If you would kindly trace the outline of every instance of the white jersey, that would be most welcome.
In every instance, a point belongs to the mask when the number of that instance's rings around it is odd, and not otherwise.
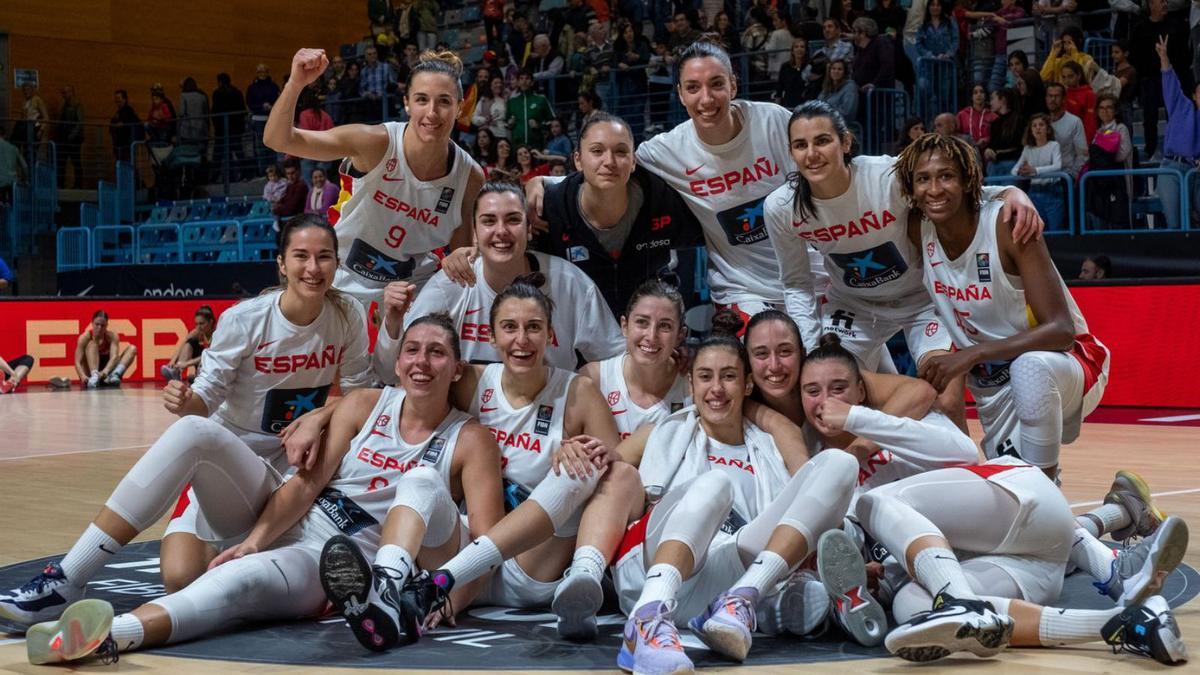
[[[996,234],[1002,203],[993,199],[984,203],[979,214],[977,230],[971,245],[956,259],[950,260],[943,251],[934,226],[927,218],[921,221],[921,242],[926,258],[923,272],[924,286],[933,299],[938,314],[957,347],[962,349],[979,344],[1001,340],[1028,330],[1037,324],[1027,303],[1020,276],[1008,275],[1003,269]],[[1060,276],[1059,281],[1071,315],[1076,337],[1071,353],[1083,368],[1085,394],[1102,376],[1106,380],[1109,361],[1107,348],[1089,333],[1087,324]],[[1008,385],[1010,361],[979,364],[972,369],[967,380],[972,393],[981,404]]]
[[[300,415],[324,405],[337,372],[343,392],[373,384],[363,308],[355,302],[326,300],[319,316],[308,326],[297,326],[286,319],[278,306],[282,291],[275,291],[239,303],[223,312],[210,344],[201,357],[201,369],[191,389],[207,406],[211,417],[239,436],[252,449],[281,470],[287,466],[277,434]]]
[[[440,259],[436,252],[449,244],[453,233],[461,225],[464,194],[476,164],[467,152],[455,143],[448,144],[449,170],[446,176],[433,181],[421,181],[413,175],[404,156],[402,138],[407,123],[390,122],[383,124],[389,135],[389,147],[382,161],[360,178],[349,176],[350,160],[344,160],[341,169],[341,195],[336,205],[330,209],[330,222],[334,223],[342,262],[335,280],[335,286],[367,303],[381,299],[383,288],[391,281],[406,280],[421,285],[434,274]]]
[[[578,267],[560,258],[539,252],[529,252],[532,266],[546,276],[545,294],[554,302],[553,326],[556,339],[546,349],[545,363],[551,367],[574,370],[578,364],[576,350],[588,361],[601,360],[622,352],[625,342],[616,321],[594,282]],[[490,313],[493,301],[500,290],[489,287],[483,273],[483,260],[480,256],[472,266],[477,281],[473,287],[461,287],[439,271],[419,293],[405,316],[405,328],[419,317],[435,312],[448,312],[458,329],[463,359],[472,363],[493,363],[501,360],[491,340]],[[391,355],[390,362],[394,362],[399,345],[382,330],[377,348]]]
[[[650,406],[644,408],[637,404],[629,394],[623,368],[627,355],[622,354],[599,362],[599,379],[598,383],[601,392],[605,397],[612,413],[622,439],[626,438],[638,428],[649,423],[657,423],[672,413],[692,404],[689,383],[683,376],[677,376],[672,386],[664,398]]]
[[[521,408],[514,408],[505,396],[501,383],[504,364],[497,363],[486,366],[478,382],[469,412],[491,431],[502,452],[503,478],[529,492],[540,483],[550,471],[552,454],[562,442],[569,387],[577,374],[570,371],[547,367],[547,383],[534,401]]]
[[[779,278],[779,264],[763,221],[763,200],[770,192],[784,183],[787,172],[793,165],[789,148],[787,127],[790,111],[773,103],[737,100],[731,103],[734,113],[742,120],[742,129],[734,139],[720,146],[707,145],[698,137],[691,119],[640,144],[636,152],[637,162],[656,173],[682,195],[702,226],[707,241],[709,283],[714,301],[724,305],[752,302],[781,304],[784,298]]]
[[[378,545],[379,525],[384,522],[395,498],[395,485],[407,471],[420,466],[431,467],[437,471],[449,489],[453,456],[460,431],[472,419],[468,414],[452,408],[428,438],[416,443],[409,443],[400,436],[399,428],[405,393],[401,388],[387,387],[382,390],[368,421],[353,439],[336,473],[314,502],[314,509],[323,513],[345,534],[363,536],[372,548]]]
[[[707,441],[708,464],[709,470],[723,473],[730,479],[733,495],[732,510],[721,529],[727,534],[732,534],[758,515],[756,495],[758,488],[748,447],[744,444],[734,445],[719,442],[710,437]]]

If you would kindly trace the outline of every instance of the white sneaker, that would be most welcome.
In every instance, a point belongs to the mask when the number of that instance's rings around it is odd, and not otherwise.
[[[867,588],[867,577],[864,559],[852,539],[843,530],[829,530],[821,536],[818,543],[816,560],[819,574],[832,603],[832,614],[840,626],[860,644],[870,647],[878,645],[884,641],[888,626],[887,615],[879,603],[872,597]]]
[[[1182,561],[1187,549],[1189,538],[1188,527],[1182,519],[1176,516],[1169,516],[1163,521],[1154,534],[1135,545],[1118,552],[1112,563],[1110,579],[1105,582],[1094,582],[1095,586],[1103,593],[1107,594],[1123,606],[1138,604],[1151,596],[1158,595],[1166,578]]]
[[[21,587],[8,591],[6,595],[0,597],[0,616],[16,623],[26,626],[41,622],[57,619],[68,605],[84,597],[84,588],[71,583],[65,576],[58,562],[50,562],[43,571]]]
[[[114,610],[108,602],[96,599],[89,599],[77,602],[69,606],[58,620],[36,624],[30,627],[26,635],[27,656],[30,663],[36,665],[74,661],[93,656],[100,658],[105,664],[117,661],[117,648],[109,633],[114,616]]]
[[[86,382],[86,387],[90,389],[94,389],[98,387],[100,376],[98,372],[93,372]]]
[[[119,385],[121,382],[121,376],[115,372],[109,374],[107,378],[105,378],[104,383],[107,385]]]
[[[596,616],[603,603],[603,590],[600,582],[591,575],[585,573],[567,574],[557,587],[551,605],[551,610],[558,617],[557,630],[559,637],[570,640],[594,640],[598,635]]]
[[[886,637],[885,644],[890,653],[906,660],[921,662],[937,660],[954,653],[968,651],[980,657],[994,656],[1004,649],[1010,642],[1014,626],[1013,618],[996,612],[990,603],[980,600],[961,600],[940,593],[935,600],[933,610],[922,613],[891,631]]]
[[[802,570],[786,580],[778,590],[763,598],[756,606],[757,632],[773,636],[786,632],[800,637],[813,634],[826,624],[830,614],[831,602],[825,588],[812,571]]]

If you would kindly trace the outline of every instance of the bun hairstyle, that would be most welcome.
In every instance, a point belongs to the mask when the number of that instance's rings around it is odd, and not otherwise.
[[[736,338],[742,332],[745,325],[745,321],[741,314],[731,309],[726,308],[718,311],[712,316],[710,335],[715,336],[722,336]]]
[[[714,315],[712,329],[709,336],[702,341],[695,351],[692,363],[692,371],[703,352],[709,349],[721,348],[730,350],[737,355],[743,366],[743,374],[747,375],[751,372],[749,356],[743,343],[737,336],[742,327],[742,319],[736,312],[726,309],[718,312]]]
[[[833,333],[825,333],[820,337],[817,348],[805,356],[804,364],[813,363],[829,360],[839,360],[846,364],[852,372],[856,382],[862,382],[861,372],[856,358],[842,346],[840,337]]]
[[[458,102],[463,100],[463,90],[461,80],[461,76],[463,72],[463,63],[456,53],[448,50],[437,51],[427,50],[420,54],[417,65],[412,68],[406,83],[408,91],[412,89],[412,84],[416,76],[423,73],[434,73],[446,75],[455,83]]]
[[[535,271],[517,277],[512,283],[495,297],[490,310],[490,324],[494,331],[497,312],[500,306],[508,299],[531,299],[536,301],[544,312],[548,325],[552,325],[553,302],[542,292],[541,288],[546,282],[546,277],[540,271]]]
[[[642,299],[648,297],[662,298],[670,301],[676,310],[677,316],[677,321],[682,329],[685,307],[682,295],[676,286],[659,278],[652,278],[641,283],[634,291],[627,304],[624,315],[627,318],[632,315],[634,307]]]
[[[215,325],[216,321],[215,314],[210,305],[204,304],[196,309],[194,316],[203,316],[211,325]]]
[[[456,325],[446,312],[436,312],[419,317],[413,321],[403,332],[401,336],[401,343],[403,343],[409,331],[420,325],[431,325],[442,329],[447,335],[451,348],[456,360],[462,360],[461,346]]]
[[[713,58],[722,64],[731,80],[735,78],[730,58],[719,34],[715,33],[706,33],[682,51],[678,57],[676,71],[676,85],[680,84],[680,79],[684,66],[689,60],[701,58]]]

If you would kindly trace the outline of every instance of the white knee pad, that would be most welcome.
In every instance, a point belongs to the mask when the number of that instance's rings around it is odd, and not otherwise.
[[[405,473],[397,484],[394,498],[389,510],[399,507],[407,507],[420,516],[427,528],[422,541],[423,546],[442,546],[454,532],[458,522],[458,510],[440,474],[431,467],[416,467]]]
[[[687,546],[692,553],[696,570],[700,567],[711,542],[732,508],[733,500],[732,484],[727,475],[718,471],[709,471],[693,479],[688,486],[686,492],[667,517],[657,547],[668,541],[677,541]]]
[[[176,643],[192,639],[219,630],[231,627],[249,619],[276,599],[273,591],[282,585],[286,594],[287,585],[281,571],[272,565],[266,554],[256,554],[228,562],[209,571],[181,591],[149,602],[162,607],[170,617],[172,628],[168,643]]]
[[[810,472],[802,478],[799,473],[791,480],[802,480],[802,484],[778,523],[795,529],[803,535],[811,551],[816,545],[816,537],[828,530],[836,528],[845,516],[856,484],[859,471],[859,463],[855,457],[842,450],[824,450],[808,461]]]
[[[885,492],[886,488],[874,490],[860,496],[855,507],[855,517],[864,528],[907,568],[906,556],[909,546],[916,540],[924,536],[944,536],[933,523],[899,498]]]
[[[1021,424],[1020,431],[1021,444],[1020,453],[1023,460],[1039,467],[1047,467],[1057,465],[1061,443],[1063,419],[1061,382],[1056,374],[1056,366],[1047,357],[1057,356],[1046,352],[1028,352],[1017,357],[1010,366],[1010,372],[1014,409]]]
[[[549,517],[555,529],[555,535],[561,537],[574,536],[578,528],[578,512],[594,492],[603,472],[599,470],[589,477],[570,478],[565,472],[556,475],[552,471],[537,485],[527,499],[536,502]]]

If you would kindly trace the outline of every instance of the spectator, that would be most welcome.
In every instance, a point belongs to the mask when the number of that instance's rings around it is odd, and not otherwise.
[[[656,39],[652,44],[653,53],[649,58],[647,70],[648,92],[648,105],[651,124],[656,131],[660,131],[664,129],[667,122],[673,91],[673,79],[670,66],[674,63],[675,57],[669,51],[665,41]]]
[[[587,32],[589,28],[597,19],[595,11],[586,3],[581,0],[568,0],[567,6],[563,14],[563,18],[566,24],[572,28],[577,34],[583,34]]]
[[[746,12],[744,25],[749,25],[755,23],[766,26],[770,24],[770,11],[772,3],[771,0],[751,0],[750,6]]]
[[[97,310],[93,315],[90,325],[78,338],[74,359],[75,368],[81,384],[92,390],[101,385],[119,385],[122,376],[135,362],[137,354],[137,347],[131,344],[122,348],[119,334],[108,328],[109,317],[104,310]],[[70,386],[70,382],[64,378],[57,378],[58,382],[52,379],[51,383],[57,386]]]
[[[272,164],[267,166],[265,173],[266,177],[266,182],[264,185],[262,195],[264,200],[269,203],[273,211],[284,195],[287,187],[287,182],[280,174],[278,165]]]
[[[498,52],[502,50],[502,37],[504,6],[504,0],[482,0],[482,13],[488,50]]]
[[[308,191],[307,186],[300,176],[298,165],[293,161],[285,164],[284,171],[286,182],[282,195],[272,207],[272,211],[279,222],[304,213],[306,205],[306,198]]]
[[[396,72],[389,63],[379,60],[377,48],[371,46],[366,49],[364,53],[365,62],[360,74],[360,94],[365,100],[366,123],[376,123],[382,120],[384,116],[384,105],[383,101],[389,92],[395,87],[397,80]]]
[[[829,18],[833,19],[838,26],[840,32],[847,35],[853,35],[853,23],[862,14],[854,8],[852,0],[830,0]]]
[[[500,137],[496,144],[496,159],[493,165],[485,167],[485,176],[489,182],[493,180],[519,182],[520,174],[512,150],[512,143],[510,139]]]
[[[66,174],[68,162],[73,166],[72,188],[77,189],[82,187],[83,172],[81,160],[81,151],[84,138],[84,111],[82,103],[76,98],[73,86],[67,85],[60,89],[63,103],[58,116],[56,133],[58,184],[61,188],[66,188]]]
[[[901,39],[903,34],[903,28],[906,21],[907,12],[905,8],[901,6],[899,0],[877,0],[873,9],[867,12],[866,16],[874,20],[881,31],[889,35],[895,40]]]
[[[963,130],[970,135],[972,145],[982,150],[986,149],[992,134],[992,124],[996,119],[996,114],[987,107],[988,95],[987,86],[980,82],[976,82],[975,86],[971,87],[971,104],[958,112],[958,128]]]
[[[960,31],[960,42],[965,44],[971,81],[988,81],[994,60],[994,45],[993,34],[998,23],[995,13],[987,10],[997,6],[988,0],[981,6],[978,0],[962,0],[952,13],[958,22]]]
[[[142,128],[142,122],[128,102],[127,90],[119,89],[114,92],[115,115],[110,119],[109,130],[115,159],[119,161],[129,161],[131,154],[131,145],[134,140],[141,137],[139,132]]]
[[[898,156],[905,148],[918,138],[926,133],[923,121],[919,118],[907,118],[897,141],[895,151],[893,154]]]
[[[24,82],[21,87],[24,98],[22,105],[22,118],[18,124],[14,125],[13,142],[24,151],[28,152],[27,147],[31,145],[36,148],[46,139],[47,124],[50,120],[48,107],[38,93],[35,85],[29,82]]]
[[[367,9],[368,21],[375,23],[387,23],[394,19],[394,11],[389,0],[367,0]]]
[[[917,34],[916,43],[916,51],[920,57],[952,59],[956,57],[959,46],[959,33],[957,24],[946,17],[941,0],[929,0],[925,9],[925,20]]]
[[[673,20],[673,31],[668,42],[669,50],[676,54],[697,40],[701,35],[698,29],[693,26],[686,13],[681,11],[676,13]]]
[[[650,59],[650,45],[645,36],[637,32],[633,24],[623,19],[618,25],[618,36],[614,44],[614,61],[618,70],[616,76],[618,92],[618,100],[621,104],[618,114],[629,123],[635,139],[641,138],[644,128],[644,113],[646,105],[647,79],[646,68]]]
[[[480,166],[484,168],[495,163],[496,157],[496,149],[497,139],[490,130],[487,126],[479,128],[471,152],[472,156]]]
[[[1027,54],[1023,50],[1017,49],[1008,55],[1008,65],[1009,69],[1008,86],[1011,88],[1016,86],[1017,82],[1025,72],[1029,70],[1029,62]]]
[[[1113,73],[1118,79],[1121,85],[1119,96],[1119,113],[1121,118],[1132,123],[1133,115],[1133,106],[1138,94],[1138,72],[1129,61],[1129,45],[1126,41],[1112,44],[1111,51],[1114,66]]]
[[[270,110],[279,96],[280,90],[277,84],[272,80],[268,67],[261,63],[256,66],[256,74],[255,78],[246,90],[245,98],[249,109],[253,138],[253,146],[255,150],[255,157],[259,170],[263,170],[267,165],[278,161],[272,151],[263,144],[263,133]]]
[[[552,107],[546,97],[532,90],[533,73],[524,69],[518,77],[518,93],[507,101],[507,120],[512,140],[518,145],[528,145],[540,148],[544,142],[544,133],[541,127],[555,116]]]
[[[588,39],[588,45],[586,55],[587,62],[594,70],[592,74],[594,78],[593,88],[596,93],[607,100],[614,100],[614,93],[609,74],[614,60],[614,46],[604,25],[594,23],[587,33]]]
[[[777,80],[782,67],[790,58],[790,51],[793,40],[792,35],[788,27],[787,17],[776,8],[771,14],[771,30],[764,48],[768,55],[768,75],[771,80]]]
[[[209,130],[210,114],[208,97],[200,91],[194,78],[188,76],[181,84],[181,93],[180,112],[178,126],[179,143],[201,146],[201,152],[206,152],[209,139]]]
[[[319,97],[307,89],[302,96],[302,108],[297,121],[297,128],[312,131],[323,131],[331,129],[335,126],[330,115],[324,111]],[[328,167],[328,165],[311,159],[303,158],[300,162],[301,177],[311,178],[315,169]]]
[[[1014,90],[1003,89],[992,92],[991,105],[992,110],[997,116],[991,125],[989,146],[984,152],[985,159],[988,163],[988,175],[1008,175],[1023,149],[1023,139],[1026,123],[1015,103],[1017,99]]]
[[[524,145],[519,145],[516,151],[516,164],[519,181],[522,185],[535,177],[548,175],[550,167],[549,164],[537,161],[534,155],[534,150],[528,146]]]
[[[793,38],[788,61],[784,63],[779,72],[774,98],[779,104],[790,110],[794,108],[802,102],[810,97],[808,76],[811,72],[808,56],[808,41],[802,37]]]
[[[326,91],[334,91],[335,83],[345,74],[346,63],[340,54],[335,54],[331,57],[329,67],[322,73],[321,80]]]
[[[1019,95],[1020,109],[1024,114],[1029,115],[1040,113],[1049,113],[1046,104],[1045,87],[1038,72],[1033,69],[1027,69],[1017,81],[1017,91]]]
[[[340,114],[336,124],[344,124],[364,123],[367,119],[366,101],[361,95],[361,86],[360,67],[357,61],[352,61],[347,66],[344,76],[339,80],[336,92]]]
[[[469,146],[473,140],[473,133],[477,128],[473,122],[478,105],[490,91],[491,70],[486,67],[482,67],[477,70],[475,80],[464,91],[463,101],[456,122],[456,130],[459,134],[458,139],[461,144]]]
[[[333,182],[328,181],[324,169],[318,167],[313,169],[309,175],[311,184],[305,202],[304,212],[325,217],[331,207],[338,201],[339,189]]]
[[[826,63],[831,63],[836,60],[841,59],[846,61],[848,66],[854,57],[853,44],[843,39],[843,34],[836,21],[832,19],[826,19],[822,25],[822,32],[824,43],[821,49],[817,50],[814,59],[823,56]]]
[[[172,143],[175,118],[172,112],[172,106],[168,104],[165,94],[162,90],[155,88],[151,90],[151,103],[146,121],[147,139],[156,143],[167,144]]]
[[[845,59],[838,59],[829,63],[819,99],[827,102],[841,113],[847,122],[856,121],[859,95],[858,85],[848,77],[848,65]]]
[[[719,38],[727,51],[734,52],[740,44],[740,36],[736,28],[730,18],[728,12],[722,11],[717,14],[713,25],[714,31],[718,34]]]
[[[1040,71],[1043,82],[1047,84],[1061,81],[1061,73],[1063,64],[1067,62],[1074,62],[1083,68],[1093,61],[1092,57],[1082,50],[1083,40],[1082,32],[1076,28],[1069,28],[1063,32],[1060,38],[1053,43],[1053,47]]]
[[[562,119],[554,118],[549,123],[550,138],[547,142],[544,153],[534,153],[536,158],[542,161],[551,162],[556,161],[565,164],[571,161],[574,151],[570,138],[565,134]]]
[[[603,102],[601,98],[593,92],[581,92],[577,101],[577,111],[576,128],[581,129],[593,113],[603,108]]]
[[[246,104],[242,92],[232,84],[230,74],[222,72],[217,75],[217,87],[212,94],[212,105],[214,140],[214,155],[220,157],[220,165],[228,168],[231,180],[239,180],[242,174],[240,170],[235,168],[234,162],[241,162],[244,158],[243,137],[245,130]]]
[[[210,305],[202,305],[196,309],[194,316],[194,328],[185,335],[179,342],[171,360],[160,368],[160,373],[166,381],[187,380],[187,369],[195,368],[193,375],[198,374],[202,354],[210,345],[216,325],[216,317]]]
[[[1061,228],[1063,220],[1062,182],[1054,179],[1037,179],[1032,177],[1045,173],[1063,171],[1063,159],[1059,144],[1055,139],[1055,133],[1047,115],[1037,114],[1031,117],[1023,139],[1024,147],[1016,164],[1011,171],[1012,175],[1033,178],[1032,185],[1029,195],[1046,224],[1046,230],[1055,230]]]
[[[494,138],[507,138],[510,132],[507,125],[508,109],[508,101],[505,89],[504,80],[501,76],[495,75],[490,79],[488,95],[477,103],[472,122],[478,130],[488,129]]]
[[[1060,83],[1051,83],[1046,88],[1046,103],[1054,135],[1059,144],[1062,158],[1062,170],[1074,178],[1078,177],[1081,169],[1088,159],[1088,146],[1082,121],[1077,116],[1065,110],[1065,86]]]
[[[767,56],[765,50],[770,33],[765,24],[753,21],[744,30],[741,39],[741,51],[753,54],[750,58],[750,81],[757,81],[769,77],[768,70]]]
[[[0,205],[12,205],[14,185],[25,182],[28,172],[28,165],[19,149],[5,138],[6,132],[4,125],[0,123]]]
[[[1025,17],[1025,10],[1014,0],[1000,0],[1000,7],[995,13],[995,28],[993,34],[993,51],[994,57],[990,83],[991,89],[997,89],[1004,86],[1005,80],[1006,57],[1008,46],[1008,30],[1007,26],[1013,22]]]
[[[513,21],[513,26],[509,33],[508,42],[508,47],[511,59],[519,69],[524,69],[529,55],[534,34],[526,16],[516,15]]]
[[[534,80],[538,83],[538,91],[543,93],[547,92],[547,82],[555,78],[563,72],[564,62],[562,55],[552,52],[550,37],[545,34],[537,34],[533,39],[531,52],[527,64],[527,68],[532,71]]]
[[[973,148],[976,156],[976,160],[980,166],[984,166],[984,161],[981,149],[976,145],[971,137],[967,134],[961,133],[958,124],[958,120],[955,114],[947,112],[936,115],[934,122],[934,132],[945,137],[954,137],[964,141]]]
[[[1098,128],[1092,138],[1089,150],[1088,170],[1120,170],[1133,168],[1133,154],[1129,130],[1118,117],[1118,97],[1106,94],[1097,99],[1096,113]],[[1129,208],[1129,196],[1133,191],[1132,176],[1107,176],[1089,178],[1086,194],[1087,200],[1086,208],[1090,218],[1101,223],[1127,223],[1132,220]]]
[[[1165,92],[1161,87],[1162,79],[1159,75],[1160,61],[1157,52],[1157,44],[1162,37],[1169,36],[1168,60],[1185,90],[1191,91],[1190,57],[1187,47],[1188,36],[1186,26],[1168,19],[1166,0],[1148,0],[1148,16],[1134,26],[1130,43],[1131,47],[1130,60],[1137,72],[1142,74],[1139,85],[1139,100],[1141,104],[1145,143],[1142,156],[1150,160],[1159,152],[1157,124],[1151,122],[1158,120],[1160,111],[1164,106]]]
[[[1112,265],[1108,256],[1102,254],[1085,257],[1078,276],[1079,280],[1098,280],[1111,278],[1112,274]]]
[[[0,357],[0,374],[5,378],[0,383],[0,394],[8,394],[13,392],[22,382],[34,365],[34,358],[26,354],[18,357],[10,362]]]
[[[1200,85],[1191,89],[1192,99],[1186,97],[1178,76],[1169,58],[1169,37],[1163,36],[1156,46],[1160,61],[1161,88],[1167,111],[1162,167],[1177,170],[1185,174],[1200,161]],[[1179,182],[1161,178],[1156,184],[1164,206],[1168,227],[1179,228],[1182,216],[1190,216],[1179,212]],[[1188,186],[1192,205],[1200,205],[1200,189],[1194,184]]]
[[[438,41],[438,29],[437,16],[440,10],[437,0],[416,0],[414,4],[414,11],[416,15],[418,47],[420,51],[430,50],[434,49]]]
[[[1076,14],[1077,5],[1076,0],[1033,0],[1032,13],[1035,18],[1036,34],[1039,47],[1044,50],[1048,45],[1055,44],[1063,33],[1073,30],[1082,32],[1082,18]],[[1082,40],[1076,41],[1076,47],[1082,47]],[[1050,82],[1043,71],[1043,79]],[[1057,66],[1053,72],[1058,73]]]
[[[856,82],[861,90],[867,93],[874,88],[890,88],[895,86],[895,50],[890,38],[885,35],[880,35],[874,21],[865,17],[859,17],[853,24],[856,53],[854,58],[852,79]]]
[[[1061,82],[1066,88],[1064,108],[1083,122],[1085,139],[1092,139],[1096,132],[1096,94],[1084,77],[1083,69],[1076,62],[1065,62],[1062,67]]]

